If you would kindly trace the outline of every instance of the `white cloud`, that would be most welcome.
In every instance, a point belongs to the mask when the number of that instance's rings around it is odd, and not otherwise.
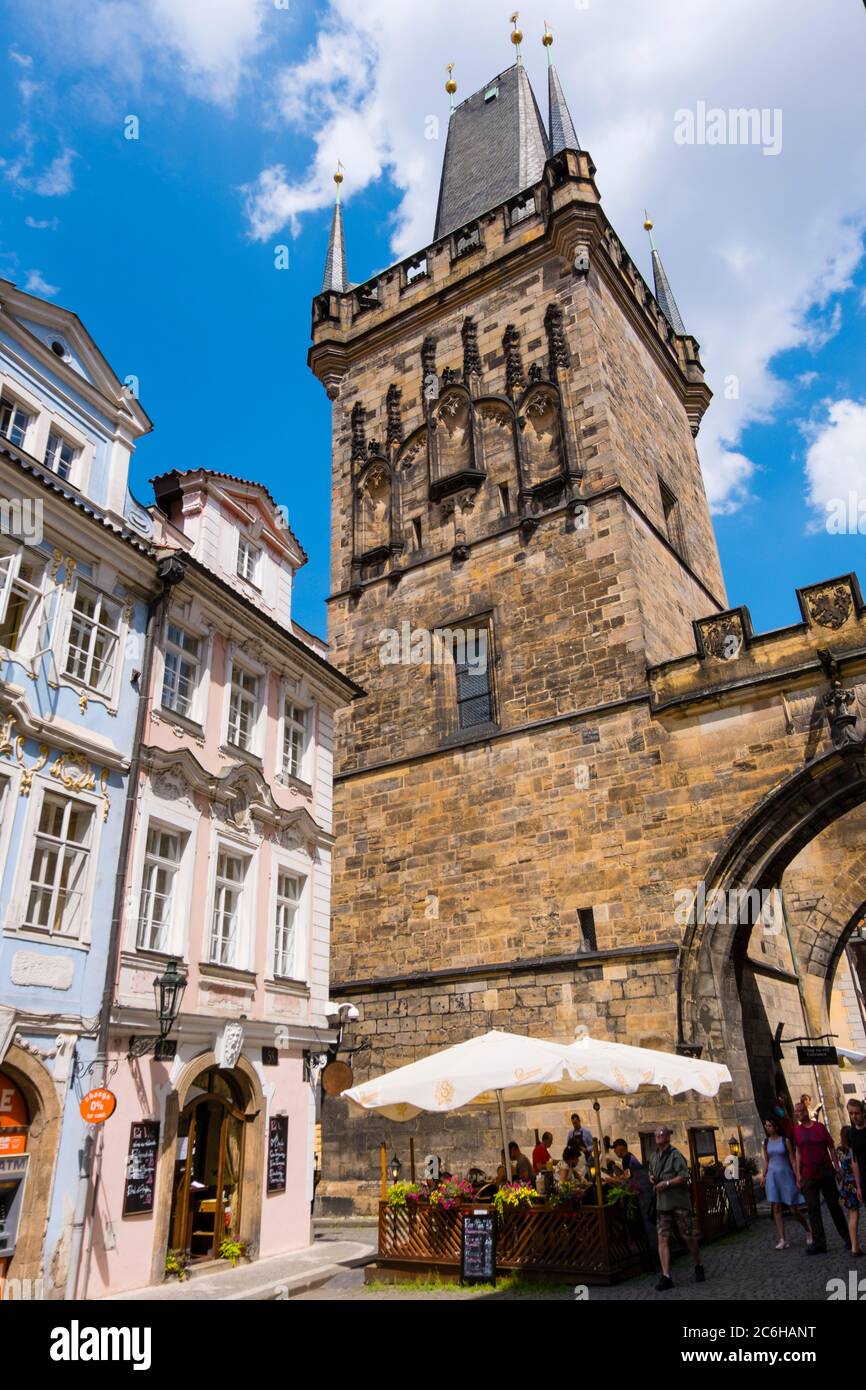
[[[866,142],[838,138],[838,110],[846,110],[852,130],[865,123],[862,53],[864,16],[859,5],[837,10],[832,25],[812,0],[731,0],[723,7],[701,6],[699,22],[684,25],[682,0],[622,0],[615,6],[564,7],[549,18],[556,37],[553,52],[582,144],[594,155],[604,209],[649,278],[649,259],[641,228],[645,204],[655,216],[657,241],[687,326],[700,339],[708,380],[717,392],[698,439],[709,494],[717,511],[733,510],[747,499],[755,470],[739,444],[748,425],[769,420],[793,390],[772,369],[774,355],[800,346],[817,351],[841,326],[835,297],[848,288],[861,256],[866,210]],[[453,59],[461,100],[514,60],[499,0],[476,0],[456,13],[447,0],[330,0],[308,54],[279,77],[278,96],[283,120],[314,142],[307,170],[271,164],[244,191],[251,235],[265,239],[333,200],[331,176],[337,157],[345,163],[344,201],[385,172],[399,191],[389,246],[395,260],[425,246],[431,238],[447,120],[445,63]],[[779,156],[766,159],[757,145],[685,146],[674,143],[674,112],[701,102],[724,108],[782,109],[784,138]],[[524,56],[543,112],[547,107],[540,17],[524,15]],[[372,271],[353,257],[351,205],[346,216],[349,274],[358,281]],[[426,139],[431,114],[440,121],[440,139]],[[826,101],[828,72],[832,72],[833,102]]]
[[[147,86],[154,97],[159,79],[172,91],[181,87],[207,100],[222,104],[232,101],[255,56],[290,24],[290,11],[271,0],[43,0],[38,7],[20,2],[23,22],[35,31],[54,65],[102,70],[102,80],[117,85],[127,96]]]
[[[815,514],[812,529],[820,529],[825,524],[829,509],[841,503],[846,509],[851,494],[866,506],[866,403],[843,399],[825,404],[826,414],[821,423],[808,426],[810,441],[806,456],[807,499]]]
[[[48,219],[38,219],[30,215],[26,215],[24,220],[26,226],[32,229],[43,230],[56,230],[59,225],[59,220],[56,216]]]
[[[64,196],[70,192],[74,185],[72,162],[76,156],[73,150],[65,148],[60,155],[56,156],[41,174],[34,176],[26,182],[26,186],[40,197]]]
[[[24,286],[26,292],[34,295],[50,298],[58,292],[58,287],[50,284],[38,269],[28,271]]]

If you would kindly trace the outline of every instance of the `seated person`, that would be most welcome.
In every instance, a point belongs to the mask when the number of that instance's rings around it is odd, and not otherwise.
[[[532,1157],[532,1167],[535,1174],[538,1174],[551,1160],[550,1146],[553,1142],[553,1134],[546,1130],[542,1135],[540,1141],[533,1150]]]
[[[510,1141],[509,1146],[509,1155],[512,1172],[512,1178],[513,1182],[528,1183],[533,1183],[533,1175],[532,1166],[529,1159],[521,1150],[516,1141]]]
[[[566,1181],[573,1182],[582,1182],[579,1171],[579,1164],[581,1157],[585,1152],[581,1143],[573,1143],[566,1146],[556,1170],[556,1179],[558,1184]]]

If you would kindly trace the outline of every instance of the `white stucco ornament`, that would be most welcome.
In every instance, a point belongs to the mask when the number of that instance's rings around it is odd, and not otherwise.
[[[230,1070],[236,1066],[242,1050],[244,1038],[244,1028],[242,1023],[238,1021],[227,1022],[221,1033],[216,1050],[217,1061],[220,1068]]]

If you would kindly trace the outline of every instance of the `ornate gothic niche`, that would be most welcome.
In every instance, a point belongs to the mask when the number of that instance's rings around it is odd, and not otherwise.
[[[521,468],[524,491],[534,495],[559,494],[568,479],[568,467],[562,427],[561,401],[558,390],[554,384],[536,379],[528,388],[519,402],[517,412],[521,457]]]
[[[465,386],[449,383],[429,414],[428,451],[429,455],[430,499],[435,501],[470,486],[479,487],[485,478],[480,440],[477,435],[474,405]]]
[[[372,457],[359,475],[355,490],[355,558],[365,564],[373,564],[386,559],[390,555],[392,534],[392,474],[387,462],[382,457]]]

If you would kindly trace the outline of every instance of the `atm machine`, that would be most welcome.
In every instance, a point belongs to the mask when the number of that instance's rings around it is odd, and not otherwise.
[[[21,1214],[30,1154],[26,1152],[0,1156],[0,1281],[6,1277],[9,1263],[15,1251],[17,1232]]]

